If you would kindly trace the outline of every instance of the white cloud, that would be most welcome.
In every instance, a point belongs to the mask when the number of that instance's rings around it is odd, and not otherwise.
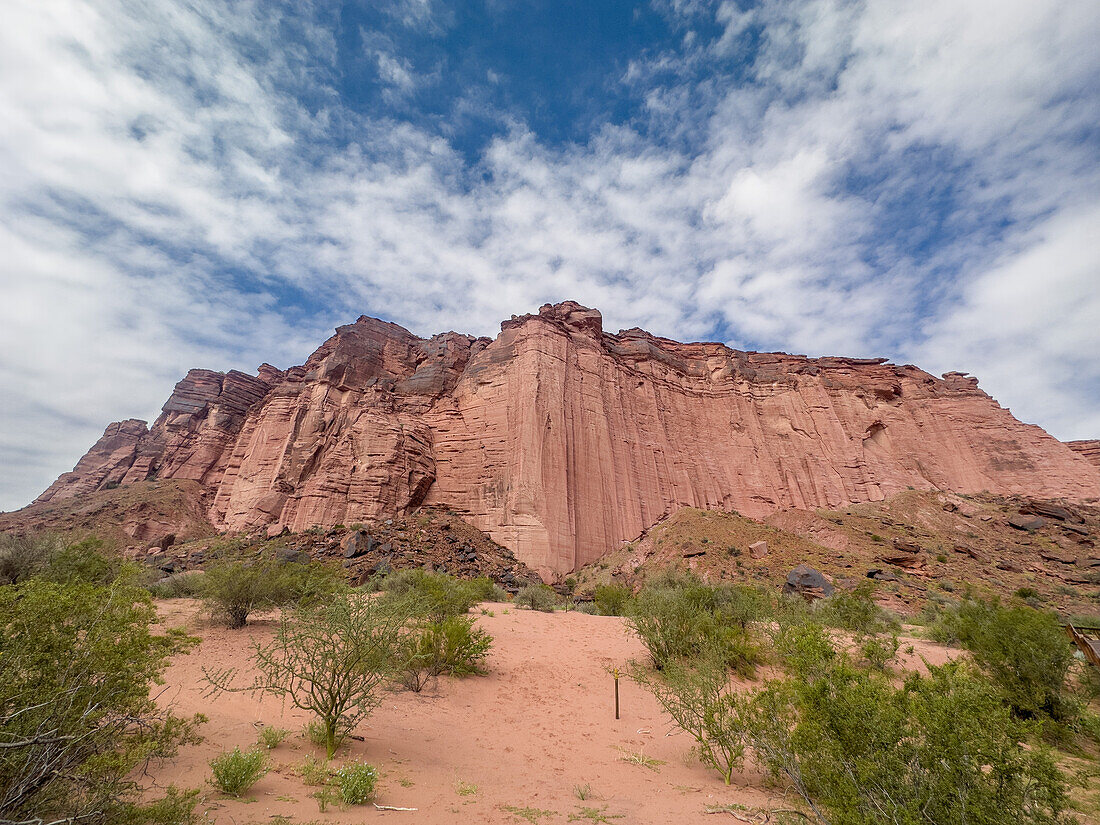
[[[0,507],[18,507],[69,467],[111,419],[152,416],[187,366],[251,369],[262,360],[299,363],[331,326],[369,310],[425,334],[448,328],[493,335],[501,318],[571,297],[602,309],[609,329],[639,325],[674,338],[710,338],[725,328],[736,345],[913,359],[936,369],[969,368],[998,399],[1064,437],[1100,436],[1100,376],[1087,355],[1099,352],[1096,145],[1081,137],[1096,121],[1100,13],[1090,0],[766,2],[752,9],[680,0],[657,5],[686,19],[681,46],[634,60],[621,82],[647,99],[649,123],[607,126],[584,144],[550,148],[512,115],[488,113],[511,128],[492,142],[475,168],[442,136],[377,113],[363,117],[343,106],[322,69],[335,53],[332,34],[312,19],[258,4],[25,0],[10,8],[0,35],[0,209],[4,227],[0,319],[1,460],[8,467]],[[1002,231],[953,237],[926,254],[907,249],[904,234],[924,227],[883,228],[889,197],[921,183],[926,175],[961,175],[948,220],[966,227],[1001,209],[1015,221]],[[393,94],[416,90],[414,67],[387,40],[364,39]],[[743,53],[753,27],[763,27],[763,47],[747,83],[728,81],[714,69],[726,55]],[[426,0],[387,6],[401,24],[439,33],[450,19]],[[300,318],[286,295],[296,289],[325,305],[324,317]],[[925,172],[906,156],[932,147],[951,164]],[[845,186],[847,173],[870,168],[883,179],[864,192]],[[706,15],[725,32],[709,43],[685,30]],[[282,48],[277,32],[298,31],[299,47]],[[328,139],[335,133],[355,135],[351,146]]]
[[[957,303],[929,324],[925,341],[911,352],[917,362],[936,370],[961,369],[979,377],[982,386],[1008,404],[1020,419],[1045,425],[1067,440],[1095,438],[1100,431],[1100,405],[1095,393],[1100,384],[1100,268],[1096,250],[1100,236],[1100,204],[1076,210],[1066,210],[1035,228],[1019,244],[1019,250],[977,272],[966,284]]]

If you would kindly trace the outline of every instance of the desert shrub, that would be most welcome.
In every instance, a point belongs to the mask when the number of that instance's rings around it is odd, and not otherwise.
[[[401,685],[417,693],[437,676],[444,673],[459,677],[484,673],[483,662],[491,649],[492,638],[486,631],[475,627],[475,618],[463,616],[451,616],[441,622],[428,622],[406,638],[402,654],[399,677]]]
[[[175,630],[152,629],[158,618],[146,592],[121,584],[101,588],[85,582],[65,584],[35,578],[0,589],[0,821],[76,821],[94,823],[157,821],[154,817],[190,809],[177,792],[161,801],[161,810],[136,803],[138,791],[133,772],[152,758],[172,756],[180,744],[196,740],[195,728],[201,718],[186,720],[159,709],[148,693],[174,655],[196,641]]]
[[[588,615],[600,615],[598,607],[594,601],[573,601],[568,607],[569,610]]]
[[[193,598],[203,596],[203,578],[205,574],[198,570],[188,570],[168,575],[145,586],[148,591],[155,599]]]
[[[441,622],[449,617],[464,615],[478,602],[495,595],[491,581],[487,579],[464,581],[446,574],[432,573],[420,569],[398,571],[386,577],[381,586],[387,593],[397,596],[404,596],[419,603],[424,616],[431,621]]]
[[[476,602],[503,602],[508,600],[508,593],[498,584],[487,577],[478,577],[465,583]]]
[[[315,719],[307,722],[303,727],[303,734],[308,742],[315,747],[328,747],[326,726],[319,720]],[[333,753],[342,746],[350,729],[342,725],[337,729],[333,747]]]
[[[116,821],[117,825],[193,825],[197,822],[194,812],[200,792],[196,789],[182,791],[170,785],[162,798],[140,804],[128,805],[125,810],[120,812]]]
[[[596,585],[594,593],[594,603],[600,615],[609,616],[623,616],[627,611],[628,606],[632,598],[632,591],[628,587],[617,584],[609,584],[607,585]]]
[[[518,607],[522,607],[543,612],[552,612],[559,604],[559,597],[553,589],[544,584],[535,584],[526,586],[519,590],[515,598],[515,603]]]
[[[64,542],[58,537],[46,535],[14,535],[0,533],[0,585],[18,583],[38,575],[46,566],[51,556],[64,547]]]
[[[73,584],[81,582],[103,587],[118,583],[135,584],[141,580],[143,571],[139,565],[124,560],[115,554],[106,552],[102,541],[92,536],[71,544],[57,536],[41,535],[18,536],[4,535],[0,537],[0,584],[16,583],[33,577],[61,584]]]
[[[659,674],[634,664],[630,675],[637,683],[650,690],[679,728],[695,739],[695,752],[704,764],[719,771],[728,786],[734,772],[743,763],[745,751],[745,731],[740,715],[744,699],[732,687],[722,649],[716,649],[686,665],[671,660]]]
[[[821,601],[815,614],[823,624],[863,635],[871,635],[900,628],[896,620],[879,607],[873,599],[874,585],[871,581],[864,579],[849,593],[837,591],[833,596]]]
[[[344,766],[336,771],[335,775],[339,788],[341,800],[347,805],[360,805],[370,803],[375,797],[378,774],[374,767],[366,763],[358,762]]]
[[[345,588],[341,575],[334,569],[319,562],[298,563],[281,560],[270,553],[251,558],[238,556],[220,560],[208,565],[202,580],[202,594],[214,616],[232,628],[244,627],[251,613],[285,605],[317,603]]]
[[[890,662],[894,660],[897,654],[900,644],[897,634],[886,635],[878,634],[864,637],[859,646],[859,651],[863,662],[872,669],[882,672],[886,671]]]
[[[116,555],[104,552],[102,541],[93,536],[80,541],[60,547],[50,555],[44,568],[36,575],[40,578],[62,584],[84,582],[104,588],[122,579],[131,584],[140,581],[142,572],[138,565],[125,561]]]
[[[268,643],[255,643],[253,657],[259,676],[248,686],[234,687],[235,671],[204,671],[214,690],[243,690],[265,692],[290,700],[296,707],[311,712],[323,727],[326,752],[330,759],[334,755],[339,737],[372,712],[379,702],[380,691],[400,667],[400,653],[417,615],[417,606],[413,600],[340,591],[322,603],[309,604],[283,614],[278,632]]]
[[[997,686],[1014,715],[1020,718],[1046,718],[1058,723],[1071,723],[1080,714],[1081,704],[1073,695],[1068,679],[1074,660],[1072,646],[1055,615],[1022,606],[1005,607],[996,601],[986,602],[972,598],[960,604],[954,619],[960,643],[970,652],[976,664],[986,672]]]
[[[308,786],[319,786],[326,785],[331,779],[332,775],[328,761],[309,756],[300,764],[298,771],[303,783]]]
[[[242,752],[238,746],[233,751],[223,753],[209,762],[212,772],[212,782],[221,792],[238,797],[250,788],[266,773],[266,764],[267,758],[263,750],[256,748]]]
[[[269,750],[276,748],[283,742],[290,732],[285,729],[266,726],[260,730],[258,744]]]
[[[1013,718],[993,687],[967,664],[958,662],[930,669],[927,675],[913,674],[899,688],[883,675],[856,668],[840,653],[831,665],[810,678],[795,675],[790,680],[772,682],[744,704],[739,720],[754,757],[774,775],[790,782],[810,807],[817,822],[835,825],[870,825],[879,823],[978,822],[1001,825],[1028,823],[1050,825],[1066,821],[1067,785],[1048,749],[1029,740],[1029,726]]]
[[[814,622],[801,621],[799,622],[781,623],[773,637],[774,648],[780,659],[792,673],[801,678],[811,678],[833,666],[837,659],[838,653],[824,627]]]
[[[723,649],[725,664],[746,676],[751,676],[762,657],[761,651],[749,635],[732,616],[731,608],[737,596],[729,590],[710,587],[694,578],[666,579],[655,585],[647,586],[635,597],[630,613],[630,621],[659,670],[678,660],[695,658],[706,652],[710,655],[716,649]]]

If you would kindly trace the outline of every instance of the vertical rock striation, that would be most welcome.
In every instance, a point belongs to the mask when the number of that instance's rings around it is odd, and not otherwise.
[[[681,344],[634,329],[607,335],[598,312],[568,301],[504,322],[496,340],[446,333],[424,340],[393,324],[366,317],[341,328],[302,365],[282,372],[265,364],[257,376],[192,370],[179,384],[151,429],[134,420],[113,424],[73,471],[60,477],[38,500],[66,497],[154,476],[195,479],[208,491],[211,520],[231,530],[274,524],[297,530],[404,513],[422,503],[450,505],[542,573],[564,572],[591,561],[679,507],[718,508],[757,517],[787,507],[839,506],[849,502],[881,500],[908,487],[1088,500],[1100,497],[1100,467],[1036,427],[1021,423],[977,387],[977,380],[956,372],[936,378],[912,366],[894,366],[881,359],[821,358],[735,351],[716,343]]]

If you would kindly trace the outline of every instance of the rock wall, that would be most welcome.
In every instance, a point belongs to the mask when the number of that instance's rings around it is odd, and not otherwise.
[[[1066,445],[1072,450],[1085,458],[1100,468],[1100,440],[1081,440],[1067,442]]]
[[[977,388],[977,380],[955,372],[938,379],[912,366],[894,366],[881,359],[820,358],[735,351],[716,343],[681,344],[635,329],[607,335],[598,312],[567,301],[505,322],[496,340],[447,333],[421,340],[397,325],[365,317],[336,331],[303,365],[282,372],[265,365],[257,377],[193,370],[178,386],[151,429],[134,420],[113,425],[73,470],[50,487],[39,500],[79,495],[114,481],[125,483],[153,476],[196,479],[208,490],[211,520],[230,530],[274,524],[297,530],[401,514],[422,503],[452,506],[543,574],[566,572],[595,559],[680,507],[718,508],[757,517],[786,507],[838,506],[848,502],[881,500],[908,487],[1091,500],[1100,496],[1100,468],[1035,426],[1024,425]]]

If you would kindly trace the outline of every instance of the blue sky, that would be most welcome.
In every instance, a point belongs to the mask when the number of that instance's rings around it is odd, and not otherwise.
[[[0,509],[20,507],[71,465],[113,419],[155,416],[175,381],[191,366],[253,370],[258,363],[298,364],[338,325],[365,313],[396,321],[423,335],[449,329],[493,336],[501,319],[568,297],[602,309],[608,330],[638,326],[672,338],[722,340],[737,348],[887,357],[935,371],[964,370],[1019,417],[1066,439],[1100,436],[1100,7],[1092,0],[825,0],[574,2],[387,0],[353,3],[76,0],[14,0],[0,32],[0,455]]]

